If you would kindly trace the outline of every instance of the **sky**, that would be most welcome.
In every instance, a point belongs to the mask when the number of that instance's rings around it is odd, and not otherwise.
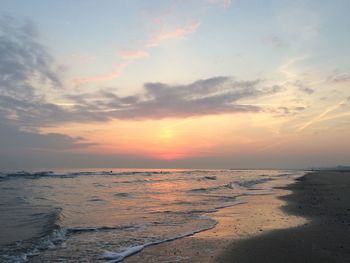
[[[124,168],[305,168],[350,164],[350,18],[348,14],[350,2],[346,0],[319,1],[307,0],[152,0],[45,0],[0,0],[0,170],[119,167]]]

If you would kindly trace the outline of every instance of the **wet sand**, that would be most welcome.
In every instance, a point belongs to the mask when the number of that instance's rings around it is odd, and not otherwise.
[[[253,262],[350,262],[350,172],[316,172],[302,177],[294,184],[287,187],[281,187],[274,184],[276,195],[252,196],[248,197],[250,202],[227,208],[210,215],[219,222],[214,229],[199,233],[193,236],[147,248],[140,253],[126,259],[125,262],[233,262],[244,263]]]
[[[305,217],[309,219],[308,223],[298,227],[281,230],[277,230],[248,239],[234,244],[221,255],[216,262],[306,262],[350,262],[350,172],[325,172],[325,171],[306,175],[298,180],[298,182],[289,188],[294,192],[283,198],[289,203],[283,208],[288,214]]]

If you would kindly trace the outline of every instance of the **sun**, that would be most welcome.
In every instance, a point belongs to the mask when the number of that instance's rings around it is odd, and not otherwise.
[[[172,129],[168,127],[165,127],[160,130],[159,135],[158,137],[164,142],[172,142],[174,140],[175,136],[175,131]]]
[[[170,126],[162,126],[157,132],[155,136],[154,141],[156,144],[156,148],[154,149],[153,156],[157,158],[158,159],[168,160],[177,159],[183,157],[184,155],[183,151],[179,150],[183,147],[179,146],[183,143],[178,135],[176,130],[175,130]]]

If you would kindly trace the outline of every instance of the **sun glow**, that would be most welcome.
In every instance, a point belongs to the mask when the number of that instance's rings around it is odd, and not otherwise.
[[[163,160],[169,160],[182,159],[191,157],[218,156],[229,154],[232,156],[242,154],[247,151],[257,151],[271,144],[275,145],[274,140],[270,138],[278,136],[278,131],[281,123],[272,119],[266,115],[258,117],[247,114],[237,114],[233,115],[210,116],[193,118],[188,118],[184,120],[170,119],[139,121],[121,121],[117,120],[102,124],[98,123],[91,124],[67,125],[60,127],[42,129],[42,133],[64,133],[74,137],[80,136],[89,139],[81,142],[93,143],[87,148],[76,149],[73,151],[78,151],[99,154],[112,154],[135,156],[142,156],[147,158]],[[259,139],[255,138],[258,131]]]
[[[172,128],[165,127],[160,130],[159,137],[160,139],[166,142],[171,142],[173,138],[174,140],[175,134],[174,130],[170,129]]]

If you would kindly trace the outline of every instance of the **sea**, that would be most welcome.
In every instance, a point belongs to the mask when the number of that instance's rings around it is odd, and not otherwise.
[[[274,186],[286,184],[303,175],[306,171],[286,170],[181,170],[141,169],[91,169],[70,171],[64,170],[29,172],[0,173],[0,262],[119,262],[147,247],[193,235],[199,232],[214,228],[217,223],[210,215],[215,212],[226,207],[234,206],[249,202],[250,195],[274,195]]]

